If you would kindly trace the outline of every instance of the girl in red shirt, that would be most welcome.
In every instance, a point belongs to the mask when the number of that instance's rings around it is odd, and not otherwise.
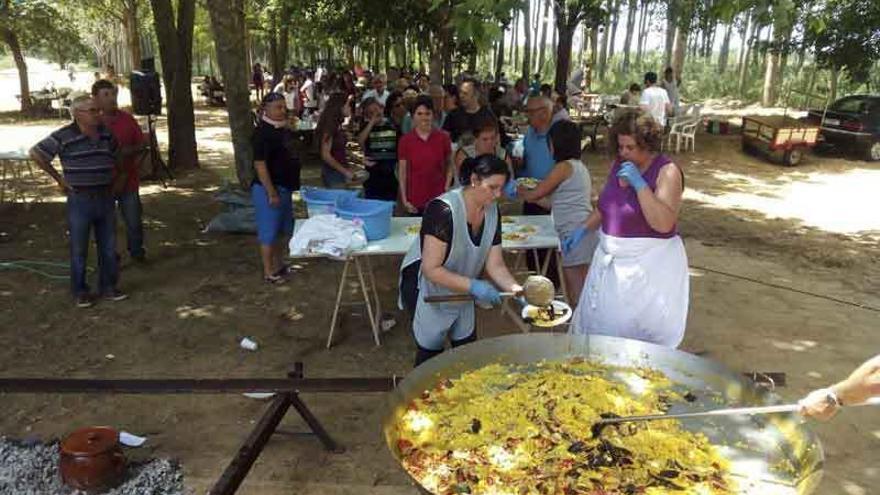
[[[420,95],[415,101],[413,109],[414,129],[402,137],[398,146],[398,177],[402,205],[408,213],[421,215],[428,202],[448,190],[453,176],[451,141],[447,133],[433,127],[433,115],[434,111],[432,99],[426,95]]]

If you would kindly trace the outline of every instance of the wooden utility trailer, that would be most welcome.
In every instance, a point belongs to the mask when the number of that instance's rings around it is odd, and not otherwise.
[[[797,165],[803,157],[805,150],[815,146],[819,133],[819,126],[809,125],[786,115],[780,116],[749,116],[743,117],[742,134],[742,146],[744,151],[748,152],[752,151],[761,153],[769,158],[781,155],[781,160],[784,165],[791,166]]]

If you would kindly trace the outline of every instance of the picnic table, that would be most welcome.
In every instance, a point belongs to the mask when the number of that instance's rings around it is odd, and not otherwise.
[[[36,185],[39,180],[35,167],[29,155],[26,146],[0,151],[0,204],[7,202],[25,201],[27,199],[25,193],[29,185]],[[40,200],[40,196],[35,194],[34,201]]]
[[[327,348],[331,348],[333,335],[341,307],[349,305],[361,305],[365,307],[376,346],[382,345],[379,337],[382,311],[371,260],[375,256],[404,256],[418,236],[418,227],[421,223],[421,217],[392,217],[389,237],[380,240],[369,241],[365,247],[351,253],[343,262],[342,270],[338,280],[336,296],[327,342]],[[507,252],[515,252],[517,256],[512,266],[514,270],[525,262],[525,256],[531,254],[541,268],[541,274],[546,273],[550,257],[546,257],[543,267],[540,263],[537,250],[544,249],[554,249],[558,258],[558,238],[550,215],[502,217],[502,249]],[[349,278],[354,278],[359,285],[360,293],[355,302],[343,302],[343,294]],[[530,327],[524,323],[506,298],[502,306],[502,311],[512,319],[522,331],[527,331]],[[509,233],[528,231],[527,237],[520,239],[509,239]],[[320,254],[291,256],[292,259],[325,257]],[[561,280],[561,258],[557,260],[557,267],[560,271]],[[297,222],[295,232],[303,225]]]

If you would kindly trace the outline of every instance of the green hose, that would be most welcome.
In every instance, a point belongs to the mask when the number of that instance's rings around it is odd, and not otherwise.
[[[0,261],[0,270],[21,270],[35,273],[54,280],[65,280],[69,279],[69,263],[23,260],[17,260],[15,261]],[[51,273],[43,270],[47,268],[56,269],[63,269],[64,273],[62,274]]]

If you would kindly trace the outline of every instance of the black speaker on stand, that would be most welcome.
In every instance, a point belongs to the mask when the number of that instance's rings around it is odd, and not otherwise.
[[[162,101],[159,74],[155,72],[153,58],[143,60],[141,70],[130,72],[130,86],[133,114],[147,117],[151,166],[151,176],[158,178],[162,181],[163,186],[168,186],[157,172],[157,164],[167,175],[170,180],[174,179],[172,172],[160,155],[155,129],[155,116],[162,114]]]

